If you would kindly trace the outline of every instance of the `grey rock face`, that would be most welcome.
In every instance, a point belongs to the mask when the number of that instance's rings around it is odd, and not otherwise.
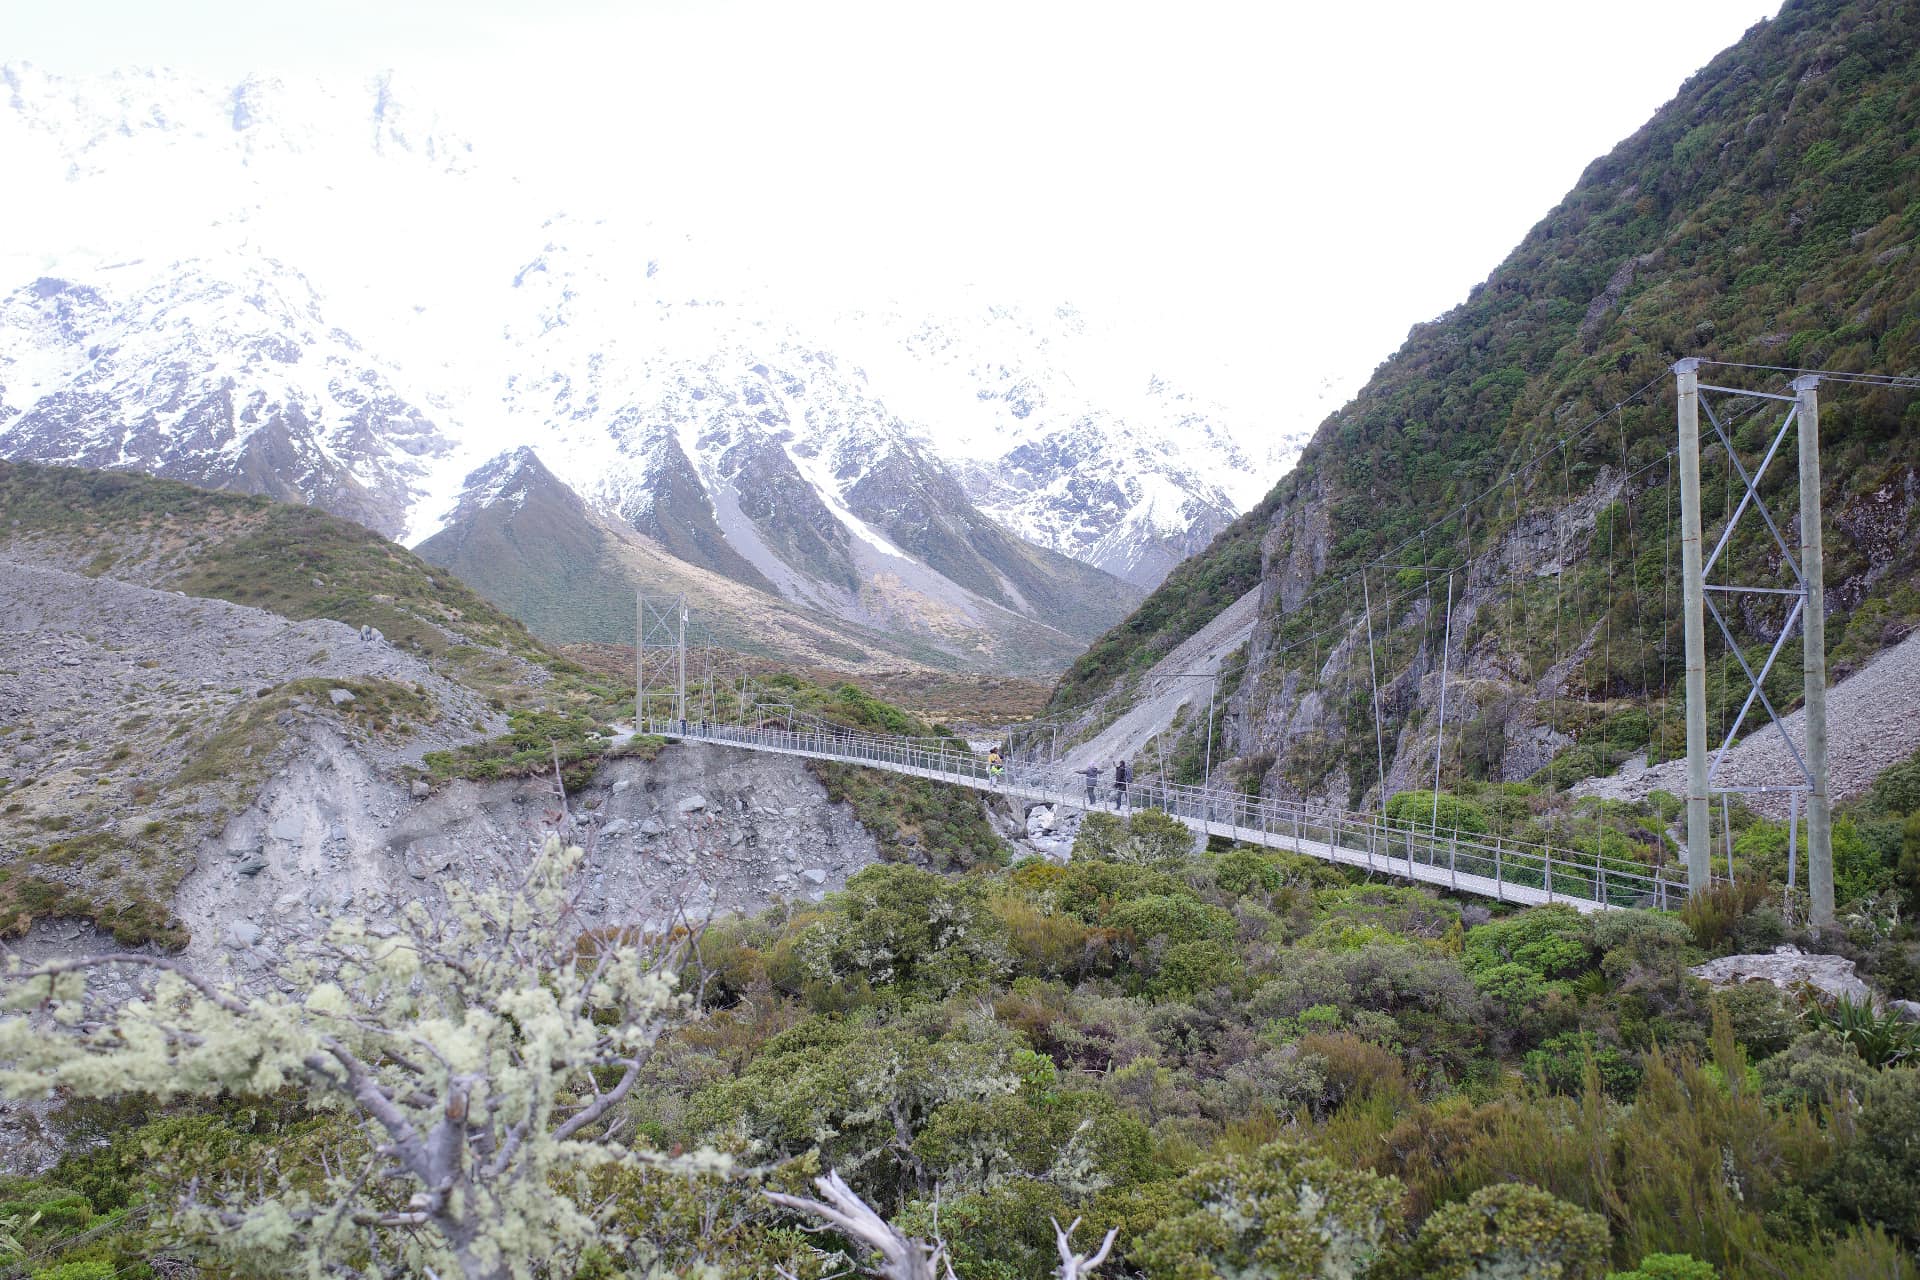
[[[272,948],[318,931],[322,908],[381,918],[418,899],[433,909],[453,883],[477,887],[515,873],[552,833],[586,849],[578,911],[582,925],[661,925],[681,912],[702,916],[759,911],[783,894],[823,894],[844,885],[846,877],[879,859],[878,845],[845,805],[829,803],[824,787],[799,761],[689,743],[668,747],[653,761],[610,761],[588,786],[569,795],[571,811],[598,819],[590,823],[561,819],[547,779],[447,783],[422,800],[335,733],[323,731],[200,854],[198,866],[180,889],[175,908],[192,933],[189,961],[215,971],[234,956],[232,921],[257,927],[245,945]],[[653,815],[654,807],[690,819],[668,826]]]

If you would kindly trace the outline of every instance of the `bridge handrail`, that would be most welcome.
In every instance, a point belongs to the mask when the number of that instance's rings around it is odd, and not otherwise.
[[[1244,839],[1258,832],[1257,844],[1289,839],[1297,850],[1309,843],[1364,854],[1367,868],[1433,882],[1444,865],[1449,883],[1485,893],[1473,880],[1491,882],[1496,899],[1510,886],[1544,892],[1548,901],[1565,900],[1607,907],[1666,906],[1685,899],[1686,885],[1635,861],[1470,831],[1424,828],[1379,814],[1176,783],[1151,775],[1131,780],[1125,807],[1136,810],[1155,808],[1214,833]],[[995,779],[981,754],[928,744],[926,739],[901,739],[816,725],[791,728],[649,719],[637,728],[644,733],[728,743],[843,762],[889,766],[939,780],[1018,793],[1026,797],[1066,803],[1086,799],[1087,781],[1082,771],[1014,762]],[[1112,794],[1110,777],[1095,783],[1095,795]],[[1414,864],[1426,865],[1429,876],[1414,876]]]

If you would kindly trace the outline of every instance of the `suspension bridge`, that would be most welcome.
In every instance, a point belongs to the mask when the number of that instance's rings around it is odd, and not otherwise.
[[[971,788],[1063,814],[1079,810],[1162,810],[1197,834],[1282,850],[1373,873],[1516,904],[1565,903],[1584,912],[1633,907],[1671,908],[1714,884],[1711,799],[1718,795],[1731,875],[1732,845],[1727,798],[1783,795],[1790,803],[1787,890],[1792,901],[1805,814],[1806,884],[1816,927],[1834,920],[1828,770],[1818,385],[1823,381],[1918,389],[1920,378],[1788,369],[1763,371],[1796,376],[1779,392],[1707,383],[1699,371],[1717,362],[1685,358],[1673,366],[1678,444],[1655,456],[1629,458],[1628,406],[1651,408],[1652,381],[1507,473],[1435,524],[1315,590],[1286,612],[1297,619],[1328,597],[1339,621],[1305,636],[1276,636],[1270,659],[1312,644],[1315,671],[1324,673],[1336,646],[1357,644],[1363,617],[1371,718],[1380,779],[1388,775],[1374,611],[1384,610],[1390,635],[1396,608],[1433,620],[1435,574],[1445,579],[1446,627],[1438,652],[1438,724],[1432,749],[1433,807],[1428,822],[1388,814],[1386,785],[1377,786],[1379,809],[1366,811],[1247,793],[1213,784],[1214,688],[1219,672],[1178,672],[1167,678],[1209,680],[1204,782],[1194,786],[1152,773],[1134,778],[1122,797],[1104,773],[1095,788],[1050,745],[993,770],[982,750],[962,737],[915,738],[851,731],[765,697],[742,674],[737,694],[717,695],[711,643],[703,692],[688,700],[687,600],[637,602],[636,731],[750,751],[836,762]],[[1440,826],[1440,803],[1451,662],[1456,653],[1455,574],[1469,589],[1504,571],[1515,579],[1507,597],[1517,615],[1531,581],[1550,575],[1554,663],[1535,689],[1569,679],[1575,664],[1614,644],[1613,611],[1589,627],[1577,604],[1563,643],[1566,566],[1575,549],[1570,461],[1575,448],[1606,450],[1598,433],[1611,420],[1618,428],[1618,470],[1594,480],[1594,493],[1625,507],[1624,538],[1617,518],[1606,520],[1605,582],[1614,603],[1615,542],[1624,542],[1629,572],[1643,560],[1635,516],[1636,488],[1661,491],[1667,504],[1658,612],[1647,611],[1663,632],[1671,612],[1673,493],[1678,488],[1681,595],[1687,776],[1683,838],[1650,832],[1652,844],[1621,856]],[[1546,566],[1514,564],[1510,549],[1472,545],[1468,516],[1477,505],[1500,511],[1511,488],[1514,529],[1522,525],[1522,487],[1544,478],[1547,514],[1554,558]],[[1755,786],[1736,786],[1717,775],[1757,704],[1781,738],[1792,770]],[[1789,437],[1798,437],[1798,547],[1790,547],[1768,506],[1767,474]],[[1736,714],[1721,716],[1716,750],[1708,740],[1707,619],[1726,640],[1721,685],[1730,688],[1736,660],[1747,692]],[[1766,683],[1777,661],[1796,639],[1802,656],[1804,742],[1793,741]],[[1702,413],[1726,460],[1726,499],[1704,528],[1701,473]],[[1763,557],[1777,576],[1771,585],[1738,572],[1729,548],[1744,517],[1772,540]],[[1633,632],[1622,647],[1638,650],[1643,696],[1653,698],[1639,587],[1633,585]],[[666,717],[648,699],[648,653],[671,650],[671,673],[652,692],[669,699]],[[1758,661],[1750,661],[1735,631],[1756,613],[1744,601],[1763,605]],[[1370,592],[1370,571],[1420,584],[1399,594]],[[1448,526],[1458,543],[1429,562],[1428,535]],[[1750,442],[1770,406],[1781,412],[1755,452]],[[1668,656],[1661,652],[1659,693],[1666,702]],[[1402,563],[1418,538],[1420,564]],[[1552,493],[1555,460],[1566,492]],[[1035,727],[1019,729],[1032,745]]]
[[[1110,812],[1160,809],[1197,833],[1299,854],[1370,872],[1526,906],[1563,902],[1583,912],[1629,907],[1669,908],[1685,900],[1687,885],[1641,863],[1482,834],[1392,821],[1377,813],[1345,810],[1170,782],[1157,776],[1136,777],[1121,795],[1106,776],[1090,787],[1083,773],[1056,766],[1010,763],[996,777],[986,758],[959,742],[851,733],[822,722],[791,727],[656,719],[642,722],[641,733],[763,753],[842,763],[936,781],[1052,808],[1057,816],[1075,809]]]

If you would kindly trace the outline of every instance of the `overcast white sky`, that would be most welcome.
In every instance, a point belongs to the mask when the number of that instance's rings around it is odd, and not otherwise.
[[[1457,303],[1573,183],[1584,166],[1639,126],[1691,73],[1777,7],[1777,0],[1425,3],[1006,2],[796,3],[792,0],[57,0],[0,0],[0,60],[23,58],[62,74],[159,63],[230,77],[253,71],[338,73],[390,68],[482,149],[533,174],[548,166],[663,224],[689,227],[789,283],[850,300],[934,298],[959,283],[1020,302],[1067,300],[1121,317],[1201,388],[1245,405],[1273,395],[1272,374],[1353,384],[1396,347],[1410,325]]]

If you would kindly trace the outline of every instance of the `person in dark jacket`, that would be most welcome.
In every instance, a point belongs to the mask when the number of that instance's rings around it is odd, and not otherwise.
[[[1114,799],[1115,807],[1122,810],[1129,808],[1128,785],[1130,781],[1130,768],[1126,759],[1120,759],[1114,767]]]

